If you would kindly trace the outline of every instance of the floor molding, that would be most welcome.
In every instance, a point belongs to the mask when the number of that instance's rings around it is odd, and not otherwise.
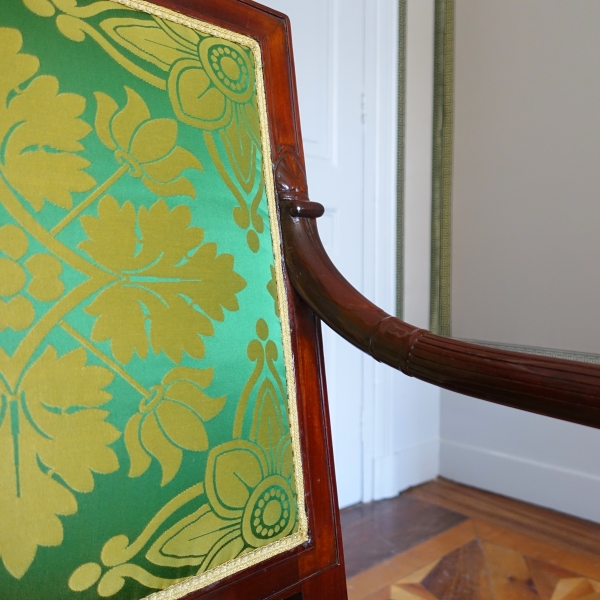
[[[600,478],[594,475],[558,467],[478,447],[442,440],[440,454],[440,472],[443,477],[468,485],[579,517],[596,522],[600,522]]]

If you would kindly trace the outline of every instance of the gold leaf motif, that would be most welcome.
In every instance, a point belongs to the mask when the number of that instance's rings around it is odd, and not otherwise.
[[[162,480],[161,485],[165,485],[174,478],[179,469],[183,455],[182,450],[200,452],[208,450],[210,442],[203,423],[213,418],[223,409],[225,397],[211,398],[202,390],[211,384],[213,373],[212,369],[196,369],[185,367],[177,367],[166,373],[161,385],[154,386],[151,396],[140,403],[140,411],[130,419],[126,427],[125,442],[130,458],[130,477],[136,477],[142,474],[149,468],[151,461],[150,455],[154,456],[162,467]]]
[[[157,19],[147,20],[135,18],[114,18],[103,20],[101,27],[117,43],[136,55],[166,71],[176,61],[195,54],[194,50],[198,43],[199,37],[197,33],[188,28]]]
[[[201,41],[197,50],[198,54],[193,58],[187,57],[173,64],[170,71],[167,86],[172,104],[176,114],[181,121],[204,130],[215,130],[228,126],[235,108],[238,125],[241,121],[245,129],[255,124],[248,121],[244,108],[238,113],[238,107],[250,101],[255,92],[254,68],[247,54],[237,45],[222,39],[210,37]]]
[[[24,287],[26,280],[26,273],[20,265],[11,259],[4,258],[0,258],[0,296],[9,297],[15,295]]]
[[[161,465],[163,473],[161,484],[163,486],[173,479],[178,471],[183,457],[183,453],[179,447],[171,443],[162,430],[158,423],[156,414],[151,412],[143,422],[141,429],[141,439],[144,446],[158,461]]]
[[[52,3],[48,0],[22,0],[28,9],[40,16],[46,17],[50,17],[55,14],[56,10]]]
[[[20,54],[23,42],[21,33],[15,29],[0,27],[0,39],[2,43],[0,46],[0,56],[2,57],[0,73],[0,97],[3,101],[2,108],[5,109],[7,105],[6,100],[11,92],[18,89],[21,85],[34,76],[39,68],[39,61],[37,57],[30,55]],[[2,127],[0,130],[3,138],[12,124],[2,122]]]
[[[35,254],[26,261],[26,266],[32,278],[27,291],[34,297],[41,302],[49,302],[58,299],[64,292],[65,287],[63,283],[59,278],[62,272],[62,264],[54,257],[47,254]]]
[[[153,543],[145,556],[154,563],[163,566],[198,565],[198,574],[246,552],[290,535],[296,525],[296,501],[291,484],[294,474],[291,440],[280,404],[284,391],[273,362],[277,357],[277,348],[269,338],[269,328],[264,320],[258,319],[255,332],[265,347],[256,340],[249,345],[248,352],[250,360],[257,360],[257,368],[251,377],[249,390],[244,390],[243,396],[258,384],[260,373],[266,365],[268,370],[258,388],[255,404],[251,413],[250,440],[239,439],[222,444],[211,451],[207,460],[205,487],[208,503],[181,520],[166,531]],[[238,404],[249,411],[244,401]]]
[[[198,68],[198,61],[193,59],[179,61],[172,70],[169,80],[171,84],[169,89],[172,103],[176,108],[177,115],[182,121],[194,126],[202,125],[202,128],[217,129],[224,126],[230,122],[232,114],[232,105],[219,90],[211,86],[211,81],[205,71]]]
[[[204,505],[191,516],[189,526],[187,523],[182,529],[181,524],[176,525],[174,531],[168,531],[164,537],[160,553],[150,550],[151,555],[159,565],[172,566],[196,565],[215,548],[223,547],[223,538],[228,539],[236,529],[236,524],[217,516],[211,509],[209,505]],[[238,542],[236,555],[243,547],[243,541],[237,536],[233,536]]]
[[[98,207],[98,217],[87,216],[81,217],[81,223],[91,241],[82,241],[78,246],[87,253],[94,260],[113,272],[123,271],[136,271],[136,266],[145,264],[135,258],[138,240],[136,233],[136,221],[137,217],[133,203],[127,202],[120,207],[115,199],[108,195],[102,198]]]
[[[5,225],[0,228],[0,252],[3,252],[15,261],[22,258],[27,251],[28,247],[28,241],[26,236],[22,229],[14,225]]]
[[[226,443],[211,452],[207,461],[206,494],[213,509],[221,516],[225,518],[235,518],[241,516],[245,505],[250,497],[251,489],[255,487],[263,480],[267,473],[267,462],[266,455],[252,443],[244,440],[235,440]]]
[[[102,266],[120,275],[120,281],[103,291],[85,310],[97,318],[91,337],[96,341],[111,340],[113,354],[120,361],[127,364],[136,351],[141,358],[147,357],[150,342],[156,355],[162,351],[177,364],[181,361],[184,351],[194,358],[204,357],[204,344],[200,336],[211,336],[215,330],[210,319],[223,321],[225,309],[232,311],[239,310],[236,294],[245,287],[245,280],[233,271],[234,261],[231,255],[217,255],[217,246],[212,243],[201,245],[204,231],[197,227],[191,227],[191,210],[182,204],[170,210],[162,199],[149,208],[141,207],[137,215],[131,203],[126,202],[121,208],[113,197],[106,196],[100,201],[98,217],[82,216],[81,222],[90,239],[79,246]],[[142,237],[138,241],[136,231],[138,226]],[[148,320],[150,324],[149,339],[146,328]]]
[[[201,36],[192,29],[160,19],[129,18],[108,18],[102,21],[101,29],[115,43],[134,55],[168,73],[167,87],[174,110],[181,121],[204,130],[216,130],[232,124],[232,136],[236,138],[234,143],[236,155],[240,160],[248,162],[251,153],[243,154],[237,136],[250,136],[260,145],[259,125],[256,111],[252,105],[248,108],[242,105],[250,102],[255,92],[254,68],[250,59],[241,47],[231,42],[218,38]],[[126,68],[132,69],[123,58],[117,55],[117,60]]]
[[[150,467],[151,461],[151,457],[143,447],[139,438],[139,430],[144,414],[138,413],[131,418],[127,423],[124,436],[126,448],[130,458],[130,464],[129,477],[137,477],[141,475]]]
[[[26,298],[22,296],[17,296],[6,302],[0,300],[0,331],[10,328],[16,331],[21,331],[30,327],[35,318],[35,311],[31,302]]]
[[[24,261],[25,268],[17,262],[27,253],[29,242],[23,230],[13,225],[6,225],[0,228],[0,296],[9,298],[23,291],[29,275],[30,279],[27,292],[41,302],[47,302],[58,299],[64,293],[64,284],[59,278],[62,272],[62,265],[58,259],[48,254],[35,254]],[[0,301],[0,331],[8,328],[19,331],[29,328],[35,319],[35,310],[30,300],[22,295],[18,295],[7,302]],[[3,258],[2,253],[8,256]]]
[[[19,469],[17,473],[14,461],[14,441],[10,418],[5,417],[0,429],[0,476],[4,484],[0,489],[0,555],[5,567],[13,577],[20,578],[26,573],[34,559],[39,546],[59,546],[63,540],[63,530],[59,516],[73,515],[77,510],[76,501],[72,493],[38,468],[35,452],[36,434],[28,427],[23,428],[19,440],[20,444]]]
[[[286,431],[288,426],[284,419],[280,403],[285,401],[285,388],[274,363],[278,357],[277,347],[269,337],[269,327],[264,319],[258,319],[255,328],[258,339],[254,339],[248,344],[247,351],[248,358],[256,364],[252,374],[246,384],[237,406],[236,414],[233,431],[233,438],[241,438],[244,427],[244,421],[252,414],[252,420],[249,435],[250,439],[264,444],[264,448],[268,450],[270,446],[268,440],[259,432],[266,431],[271,440],[278,440],[282,432]],[[256,398],[253,411],[250,412],[250,398],[255,392]]]
[[[85,170],[90,162],[74,153],[84,150],[80,140],[87,136],[92,127],[79,118],[85,109],[85,99],[75,94],[60,93],[57,79],[50,76],[38,76],[24,89],[20,89],[39,69],[39,61],[35,57],[21,54],[22,36],[16,29],[0,28],[0,146],[3,150],[0,160],[1,173],[21,195],[39,212],[46,201],[68,210],[73,204],[72,193],[89,191],[96,182]]]
[[[85,563],[74,571],[69,579],[69,588],[74,591],[84,591],[98,582],[98,594],[102,597],[108,597],[117,593],[124,586],[126,577],[134,579],[138,581],[148,588],[163,589],[182,580],[155,576],[139,566],[128,562],[139,553],[169,517],[188,503],[202,495],[204,488],[203,483],[197,483],[174,497],[162,507],[137,538],[130,543],[129,538],[124,535],[118,535],[111,538],[104,544],[101,553],[101,561],[104,566],[108,567],[108,571],[102,574],[102,566],[97,563]]]
[[[137,288],[120,285],[115,285],[103,292],[94,302],[85,309],[87,313],[97,317],[92,333],[92,340],[97,341],[111,340],[111,350],[116,359],[123,363],[129,362],[133,357],[134,350],[142,358],[146,358],[148,353],[148,341],[145,330],[146,324],[146,319]]]
[[[126,87],[127,104],[120,112],[114,100],[100,91],[95,94],[98,105],[95,125],[99,137],[106,147],[115,152],[115,156],[122,164],[127,165],[131,174],[139,178],[152,191],[166,197],[178,195],[196,196],[196,192],[191,182],[181,174],[189,168],[202,170],[202,166],[196,157],[186,150],[176,145],[178,130],[176,121],[164,118],[152,119],[148,108],[141,96],[130,88]]]
[[[199,420],[196,413],[185,405],[174,402],[163,402],[156,410],[157,419],[159,419],[165,431],[168,432],[169,438],[176,444],[189,450],[198,452],[207,450],[209,446],[208,437],[201,420]]]
[[[273,382],[269,379],[265,379],[258,391],[258,396],[259,400],[256,405],[254,414],[253,427],[250,434],[250,438],[260,444],[263,448],[267,449],[271,448],[273,440],[278,440],[282,438],[285,433],[285,428],[281,409]]]
[[[95,563],[87,563],[80,566],[71,576],[68,583],[70,589],[77,592],[86,590],[87,589],[96,583],[102,574],[101,566]]]
[[[214,399],[209,397],[200,390],[191,381],[179,381],[169,386],[169,394],[172,399],[178,402],[183,406],[198,414],[204,422],[213,418],[220,412],[223,407],[224,398]],[[180,444],[185,447],[189,447],[184,444]],[[207,449],[207,445],[203,449]]]
[[[42,355],[24,375],[21,386],[28,397],[27,401],[31,414],[35,417],[44,415],[49,418],[53,413],[44,412],[44,407],[58,408],[61,414],[69,408],[95,408],[104,404],[112,398],[111,394],[103,389],[113,381],[113,374],[104,367],[92,365],[86,365],[86,352],[82,349],[74,350],[59,358],[57,352],[52,346],[48,346]],[[66,386],[65,381],[70,382]]]
[[[234,440],[212,450],[208,460],[205,485],[209,502],[194,513],[182,519],[159,537],[152,545],[145,556],[154,563],[163,566],[197,565],[200,573],[251,550],[289,535],[296,524],[296,506],[293,492],[288,480],[280,474],[285,467],[280,463],[267,467],[269,461],[265,452],[259,445],[243,440]]]
[[[113,375],[105,368],[86,364],[86,353],[82,348],[59,357],[53,346],[49,346],[24,375],[17,389],[13,393],[0,384],[0,474],[3,484],[0,488],[0,555],[8,571],[16,578],[22,577],[33,561],[38,547],[61,545],[64,532],[59,517],[77,512],[77,503],[71,491],[90,492],[94,486],[93,473],[110,473],[119,469],[116,454],[109,447],[121,434],[105,420],[109,413],[97,408],[110,400],[112,396],[103,389],[112,381]]]

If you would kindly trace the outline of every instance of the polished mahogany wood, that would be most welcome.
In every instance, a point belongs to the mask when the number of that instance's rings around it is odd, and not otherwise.
[[[293,198],[289,196],[280,203],[287,271],[296,290],[322,320],[344,338],[379,361],[412,376],[449,390],[512,407],[594,427],[600,428],[600,366],[490,348],[439,336],[401,321],[374,305],[347,282],[328,257],[319,238],[315,217],[322,213],[322,207],[308,208],[307,198]],[[289,182],[285,189],[293,187]]]
[[[410,495],[406,492],[393,498],[380,501],[354,505],[341,511],[341,519],[344,543],[346,572],[349,579],[433,538],[467,520],[465,515]]]

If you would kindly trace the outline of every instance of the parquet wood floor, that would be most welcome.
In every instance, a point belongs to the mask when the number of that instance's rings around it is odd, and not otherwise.
[[[349,600],[600,600],[600,526],[564,515],[441,480],[410,490],[403,495],[450,510],[452,514],[462,514],[465,519],[424,541],[413,543],[410,548],[348,578]],[[345,541],[345,552],[351,556],[361,549],[350,549]],[[372,509],[372,520],[377,511],[376,504]]]
[[[411,489],[401,495],[427,502],[467,516],[527,535],[532,538],[549,543],[565,550],[588,556],[593,560],[600,552],[600,525],[560,513],[480,490],[439,478],[433,481]]]
[[[346,577],[351,577],[439,534],[466,520],[466,516],[429,502],[410,497],[407,493],[395,498],[378,502],[357,505],[342,511],[341,516],[344,546],[346,550]]]

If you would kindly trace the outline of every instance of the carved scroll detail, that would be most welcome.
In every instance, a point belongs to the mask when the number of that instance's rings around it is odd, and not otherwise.
[[[290,147],[285,147],[280,155],[275,168],[275,184],[279,200],[308,200],[308,190],[305,171],[300,158],[294,148]]]

